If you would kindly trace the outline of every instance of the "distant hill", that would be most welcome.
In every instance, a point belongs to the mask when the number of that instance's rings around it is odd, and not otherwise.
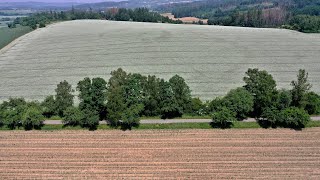
[[[82,4],[74,7],[81,9],[88,9],[99,10],[107,8],[115,7],[120,8],[136,8],[140,7],[155,8],[159,6],[167,5],[172,4],[184,3],[188,3],[193,2],[198,0],[126,0],[128,1],[114,2],[110,2],[92,3]]]
[[[209,19],[207,24],[218,25],[234,26],[257,27],[283,27],[304,32],[320,32],[320,0],[206,0],[204,1],[200,1],[188,3],[170,4],[159,6],[156,10],[167,13],[172,13],[176,18],[187,17],[195,17],[205,19]]]
[[[70,8],[68,9],[70,9],[73,4],[77,5],[77,3],[72,3],[68,2],[62,3],[55,3],[37,2],[30,1],[26,2],[0,2],[0,10],[20,9],[24,9],[41,10],[60,9]]]

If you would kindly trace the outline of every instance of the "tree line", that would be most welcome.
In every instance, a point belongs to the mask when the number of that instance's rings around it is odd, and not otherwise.
[[[7,27],[15,28],[17,23],[23,26],[29,26],[33,29],[45,27],[47,25],[53,22],[60,21],[74,20],[85,19],[102,19],[120,21],[129,21],[144,22],[165,23],[169,23],[180,24],[183,22],[179,20],[172,20],[167,17],[162,17],[159,13],[150,11],[149,9],[145,8],[127,9],[123,8],[117,9],[119,8],[112,8],[106,11],[107,12],[101,11],[99,12],[91,10],[87,11],[79,10],[73,8],[69,11],[61,11],[59,12],[55,11],[51,11],[43,12],[32,14],[27,17],[19,17],[15,19],[13,23],[9,23]]]
[[[192,16],[204,19],[209,19],[207,24],[212,25],[236,26],[251,27],[279,27],[297,30],[303,32],[309,32],[320,33],[320,0],[285,0],[287,1],[279,0],[230,0],[226,1],[216,0],[207,0],[205,1],[198,1],[189,3],[165,5],[157,9],[160,11],[171,12],[176,17],[185,17]]]
[[[201,116],[208,115],[212,117],[212,127],[225,128],[232,127],[233,121],[241,121],[249,117],[254,117],[262,127],[285,127],[298,129],[304,127],[310,120],[310,115],[316,114],[320,114],[320,96],[310,90],[312,86],[308,81],[308,73],[300,69],[296,80],[291,82],[292,89],[288,90],[283,89],[279,90],[276,87],[276,83],[272,76],[266,71],[262,71],[258,69],[248,69],[244,78],[245,85],[241,87],[229,91],[226,96],[216,98],[211,101],[202,102],[199,98],[193,98],[189,87],[183,78],[177,75],[171,77],[168,81],[151,75],[146,76],[136,73],[128,73],[120,68],[111,72],[111,78],[107,81],[102,78],[85,78],[78,82],[76,89],[79,93],[78,98],[80,102],[78,106],[74,106],[75,91],[67,81],[60,82],[55,90],[55,95],[47,96],[43,102],[28,102],[21,98],[11,98],[0,105],[0,124],[4,125],[12,129],[22,126],[26,129],[40,129],[44,119],[59,116],[63,119],[63,123],[68,126],[79,126],[91,129],[96,129],[100,120],[107,120],[110,126],[117,128],[130,129],[139,125],[141,117],[160,117],[164,119],[180,117],[185,114],[196,116]]]

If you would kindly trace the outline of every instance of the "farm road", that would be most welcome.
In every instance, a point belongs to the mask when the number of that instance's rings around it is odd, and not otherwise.
[[[212,121],[211,119],[165,119],[167,120],[159,119],[143,119],[145,120],[140,120],[140,123],[143,124],[164,124],[181,123],[208,123]],[[61,120],[46,120],[45,119],[44,124],[53,125],[58,125],[63,124]],[[310,118],[314,121],[320,121],[320,116],[315,116]],[[253,122],[257,121],[253,118],[249,118],[243,121],[244,122]],[[107,124],[106,121],[100,121],[100,124]]]

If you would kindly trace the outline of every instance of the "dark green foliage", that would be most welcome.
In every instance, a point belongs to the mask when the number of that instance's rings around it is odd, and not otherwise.
[[[284,110],[282,110],[279,114],[279,124],[280,122],[282,126],[285,127],[296,129],[300,129],[305,127],[308,122],[310,121],[310,117],[307,112],[306,112],[302,109],[300,109],[295,107],[291,107]]]
[[[145,108],[144,109],[142,113],[146,116],[156,116],[160,114],[160,106],[159,108],[160,100],[160,79],[155,76],[151,76],[149,75],[146,79],[146,81],[144,89],[144,97],[145,95],[144,101],[143,103]]]
[[[89,109],[83,109],[82,111],[82,115],[83,115],[81,120],[80,123],[81,126],[87,128],[89,128],[89,130],[96,130],[98,125],[99,125],[99,113],[95,111],[93,111]]]
[[[1,104],[0,109],[0,119],[2,119],[4,125],[5,125],[11,129],[15,129],[17,127],[21,125],[21,121],[27,107],[27,102],[22,98],[10,98],[9,101],[6,101]]]
[[[267,1],[263,0],[229,0],[225,1],[215,0],[205,0],[203,1],[197,1],[189,3],[182,3],[166,5],[161,6],[157,9],[163,12],[171,12],[176,17],[185,17],[194,16],[200,18],[208,19],[208,25],[242,26],[251,27],[280,27],[297,30],[303,32],[307,32],[320,33],[320,4],[319,0],[271,0]]]
[[[262,114],[263,109],[273,107],[276,101],[277,97],[276,83],[272,76],[265,71],[260,71],[257,69],[249,69],[246,73],[247,76],[243,79],[246,84],[245,86],[244,86],[246,90],[250,92],[254,98],[254,107],[253,116],[258,117]]]
[[[290,26],[291,26],[289,29],[297,30],[302,32],[311,33],[320,33],[320,16],[300,15],[296,15],[298,16],[294,16],[289,22]],[[320,5],[318,6],[319,8],[320,6]]]
[[[276,127],[280,127],[298,129],[304,128],[309,121],[310,121],[310,117],[307,112],[302,109],[294,107],[290,107],[282,110],[272,109],[271,108],[267,109],[263,112],[262,117],[258,121],[261,126],[266,128],[271,127],[275,128]]]
[[[135,104],[137,105],[132,105],[128,108],[122,113],[121,122],[121,127],[123,130],[127,130],[127,129],[131,130],[132,127],[136,127],[139,126],[140,122],[140,113],[143,109],[144,108],[142,104]]]
[[[111,72],[112,77],[109,79],[107,96],[108,102],[107,101],[108,120],[112,126],[120,126],[124,129],[131,129],[131,127],[139,125],[140,119],[140,115],[144,108],[143,104],[144,100],[144,85],[146,81],[145,77],[139,74],[128,74],[120,68],[118,70]]]
[[[43,28],[47,26],[46,25],[44,22],[40,22],[39,24],[39,28]]]
[[[190,107],[188,109],[187,113],[191,114],[192,115],[200,116],[206,114],[205,110],[205,106],[201,100],[199,99],[201,98],[192,98],[191,100]]]
[[[127,9],[121,8],[114,12],[110,12],[114,9],[109,10],[109,11],[106,15],[107,19],[111,20],[122,21],[127,21],[146,22],[152,22],[157,23],[155,22],[169,23],[180,24],[183,22],[179,20],[172,20],[167,17],[164,17],[162,16],[158,13],[149,11],[149,9],[145,8]]]
[[[167,82],[162,79],[160,82],[160,105],[161,109],[160,110],[161,118],[165,119],[169,118],[181,117],[183,113],[183,108],[181,105],[180,106],[176,100],[175,95],[171,86],[169,82]]]
[[[283,89],[278,92],[278,97],[277,106],[276,104],[277,109],[282,110],[287,108],[290,107],[290,106],[292,102],[292,95],[290,91],[286,90]]]
[[[306,70],[300,69],[298,74],[297,77],[297,81],[292,81],[291,83],[292,87],[293,87],[291,91],[292,95],[292,105],[296,107],[303,108],[305,103],[305,97],[306,93],[310,90],[312,86],[308,81],[308,73],[304,71]]]
[[[26,17],[20,17],[16,18],[14,22],[10,24],[10,28],[18,24],[24,26],[28,26],[33,29],[37,29],[39,24],[39,28],[46,27],[46,24],[50,24],[51,22],[71,20],[84,19],[104,19],[120,21],[126,21],[149,22],[176,23],[174,24],[182,23],[182,21],[178,20],[177,21],[169,19],[168,17],[162,17],[159,13],[150,11],[146,8],[128,9],[121,8],[115,10],[117,11],[112,11],[112,9],[106,13],[102,12],[95,11],[89,10],[91,11],[85,11],[72,9],[71,11],[50,11],[31,14],[30,16]]]
[[[64,111],[63,124],[67,125],[76,126],[81,124],[81,120],[85,119],[84,118],[84,116],[82,110],[81,112],[79,108],[75,107],[69,107]]]
[[[262,115],[261,113],[261,117],[258,119],[257,120],[260,126],[264,128],[270,128],[268,127],[276,128],[279,124],[279,116],[280,110],[274,107],[269,107],[265,109],[264,108]]]
[[[224,101],[223,98],[220,98],[218,97],[214,99],[210,102],[209,103],[207,109],[207,114],[211,114],[217,111],[220,111],[221,109],[221,108],[225,107]]]
[[[55,99],[56,113],[61,117],[63,117],[63,113],[68,107],[72,107],[73,105],[73,101],[74,95],[72,94],[74,91],[71,86],[67,81],[63,81],[58,84],[56,89],[55,90],[56,94]],[[52,101],[52,99],[48,99],[50,100],[51,103]]]
[[[108,120],[111,125],[116,127],[116,126],[120,125],[120,121],[123,113],[126,109],[125,101],[123,97],[123,90],[120,85],[116,87],[108,88],[107,105],[107,113],[108,111],[107,118]]]
[[[188,106],[191,102],[191,91],[189,87],[183,78],[177,75],[176,75],[169,79],[170,87],[172,90],[173,96],[178,106],[178,108],[182,109],[183,112],[182,113],[186,111],[188,108]]]
[[[53,116],[58,115],[57,113],[57,109],[56,102],[54,98],[55,97],[51,95],[51,96],[46,97],[44,101],[43,101],[41,105],[42,105],[43,109],[43,115],[48,118],[52,117]]]
[[[43,124],[44,117],[40,108],[39,107],[31,106],[27,108],[22,118],[22,120],[21,122],[23,127],[27,130],[36,129],[40,129]]]
[[[79,106],[79,107],[81,111],[87,110],[85,111],[91,111],[95,114],[99,115],[100,120],[104,119],[106,115],[106,109],[105,105],[106,99],[106,84],[107,84],[105,80],[101,78],[93,78],[92,80],[89,78],[85,78],[85,79],[79,82],[77,86],[77,90],[79,91],[79,96],[78,96],[80,101]]]
[[[8,23],[8,28],[13,29],[11,28],[16,28],[16,24],[14,23]]]
[[[317,94],[313,92],[310,92],[305,95],[305,110],[309,113],[307,114],[313,115],[320,114],[320,96]]]
[[[223,102],[224,100],[224,105],[230,110],[236,113],[236,117],[238,120],[242,120],[248,117],[249,113],[253,110],[254,100],[253,96],[245,89],[243,88],[239,88],[232,90],[224,97]]]
[[[229,128],[231,127],[234,121],[236,121],[235,115],[237,115],[226,107],[222,107],[220,110],[214,113],[213,112],[212,124],[211,122],[212,127],[217,128],[223,128],[221,129]]]

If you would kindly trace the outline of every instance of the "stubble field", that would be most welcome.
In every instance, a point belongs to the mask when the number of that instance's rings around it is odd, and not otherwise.
[[[241,179],[261,178],[276,179],[320,179],[320,128],[310,128],[300,132],[284,129],[273,130],[257,129],[235,130],[163,130],[119,131],[115,130],[90,132],[86,131],[33,131],[29,132],[23,131],[6,131],[0,132],[0,179],[115,179],[184,179],[188,178],[197,179],[222,179],[226,178]]]
[[[263,69],[269,71],[278,82],[279,88],[290,87],[290,81],[296,78],[297,71],[302,67],[310,73],[310,80],[313,85],[313,90],[320,94],[320,34],[305,34],[293,31],[277,29],[261,29],[234,27],[204,26],[123,22],[116,22],[97,20],[81,20],[58,23],[51,25],[46,28],[40,29],[26,35],[0,52],[0,101],[12,97],[18,97],[22,96],[28,99],[42,99],[46,96],[53,94],[56,86],[60,81],[67,80],[75,87],[78,81],[87,76],[109,78],[111,71],[120,67],[129,72],[155,75],[167,79],[176,74],[184,77],[191,88],[193,95],[205,100],[226,94],[228,90],[243,85],[242,79],[246,70],[250,67]]]

